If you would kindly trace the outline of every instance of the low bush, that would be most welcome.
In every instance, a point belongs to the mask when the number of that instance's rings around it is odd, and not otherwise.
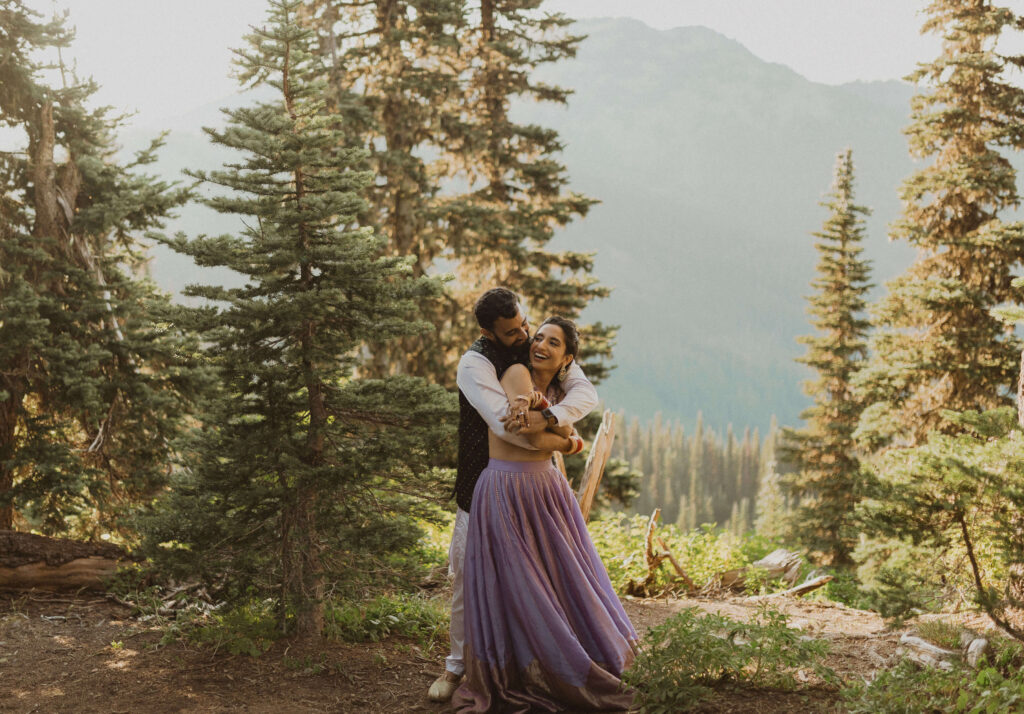
[[[378,641],[392,635],[401,635],[417,639],[424,648],[428,648],[446,632],[449,622],[448,602],[439,598],[430,598],[409,594],[398,594],[378,597],[364,602],[344,601],[328,602],[325,613],[325,636],[352,642]]]
[[[754,687],[790,690],[800,686],[796,674],[800,670],[812,672],[821,683],[838,684],[838,677],[822,661],[828,650],[828,642],[804,638],[800,632],[789,628],[786,615],[766,609],[761,610],[755,622],[741,623],[719,615],[704,613],[696,608],[688,608],[649,631],[643,641],[641,650],[632,666],[624,675],[624,681],[637,690],[637,707],[647,714],[661,714],[690,710],[709,695],[714,687],[729,683]]]

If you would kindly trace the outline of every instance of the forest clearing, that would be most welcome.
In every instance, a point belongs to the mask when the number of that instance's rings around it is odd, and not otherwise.
[[[259,657],[235,656],[178,642],[160,647],[161,629],[132,617],[130,609],[104,596],[6,592],[0,604],[0,711],[19,712],[207,712],[230,711],[271,712],[344,712],[374,714],[451,711],[447,704],[431,704],[424,694],[448,648],[442,638],[426,649],[414,640],[394,636],[380,642],[353,644],[325,641],[305,650],[281,641]],[[787,599],[776,603],[806,634],[829,641],[832,649],[826,663],[844,678],[867,678],[895,663],[900,631],[887,631],[879,615],[833,603]],[[704,712],[780,712],[831,711],[839,697],[834,688],[783,692],[725,688],[694,711]],[[624,600],[627,612],[640,633],[688,606],[744,620],[756,613],[759,602],[746,596]]]
[[[182,115],[204,150],[186,151],[161,127],[126,149],[127,115],[97,101],[98,82],[78,72],[70,11],[45,17],[34,0],[0,0],[0,712],[294,711],[503,713],[508,711],[755,712],[1024,712],[1024,224],[1018,178],[1024,118],[1024,14],[981,0],[921,1],[920,20],[936,51],[895,85],[807,89],[792,73],[701,27],[651,34],[631,21],[593,23],[594,39],[578,32],[560,0],[236,0],[263,8],[261,22],[231,24],[233,90],[210,125]],[[884,233],[915,256],[888,277],[867,248],[882,232],[870,218],[882,188],[893,213]],[[556,126],[578,86],[592,92],[586,132]],[[582,145],[600,182],[570,177],[570,148]],[[908,174],[896,185],[861,167],[897,161]],[[193,30],[214,18],[206,7],[174,18]],[[653,121],[641,119],[661,94],[680,100]],[[833,158],[832,181],[798,157]],[[863,123],[887,138],[853,150]],[[789,222],[794,204],[817,206],[813,221]],[[606,281],[597,257],[629,268]],[[177,274],[173,285],[156,281],[153,263]],[[770,180],[748,170],[757,160],[771,165]],[[144,16],[164,2],[132,0]],[[588,230],[613,225],[612,241]]]

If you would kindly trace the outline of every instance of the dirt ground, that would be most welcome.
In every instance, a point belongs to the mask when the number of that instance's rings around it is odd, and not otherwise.
[[[325,642],[310,650],[280,642],[261,657],[235,656],[181,643],[158,646],[161,632],[131,617],[131,610],[101,596],[0,592],[0,712],[345,712],[373,714],[451,711],[448,706],[429,703],[425,692],[442,667],[446,641],[437,642],[430,651],[423,651],[416,642],[397,638],[369,645]],[[832,653],[826,663],[844,678],[871,677],[874,672],[895,662],[899,633],[887,632],[878,616],[832,604],[775,598],[772,605],[790,615],[792,625],[831,641]],[[838,695],[818,688],[792,693],[745,691],[719,693],[697,712],[819,712],[835,710]],[[640,633],[691,605],[739,619],[749,619],[760,604],[754,598],[728,597],[711,599],[625,600],[626,610]]]

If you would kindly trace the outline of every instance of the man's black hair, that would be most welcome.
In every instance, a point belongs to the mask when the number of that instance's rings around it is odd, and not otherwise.
[[[474,306],[474,314],[480,327],[487,330],[492,330],[496,321],[501,318],[515,318],[519,313],[519,298],[515,293],[506,288],[498,287],[489,290],[479,297]]]

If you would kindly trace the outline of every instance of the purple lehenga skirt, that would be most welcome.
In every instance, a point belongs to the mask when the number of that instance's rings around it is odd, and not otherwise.
[[[466,640],[465,652],[466,680],[452,699],[455,712],[493,712],[624,711],[632,705],[633,695],[620,682],[621,673],[631,663],[638,638],[614,591],[606,571],[592,543],[577,502],[564,477],[550,462],[516,462],[491,459],[476,485],[471,509],[464,572]]]

